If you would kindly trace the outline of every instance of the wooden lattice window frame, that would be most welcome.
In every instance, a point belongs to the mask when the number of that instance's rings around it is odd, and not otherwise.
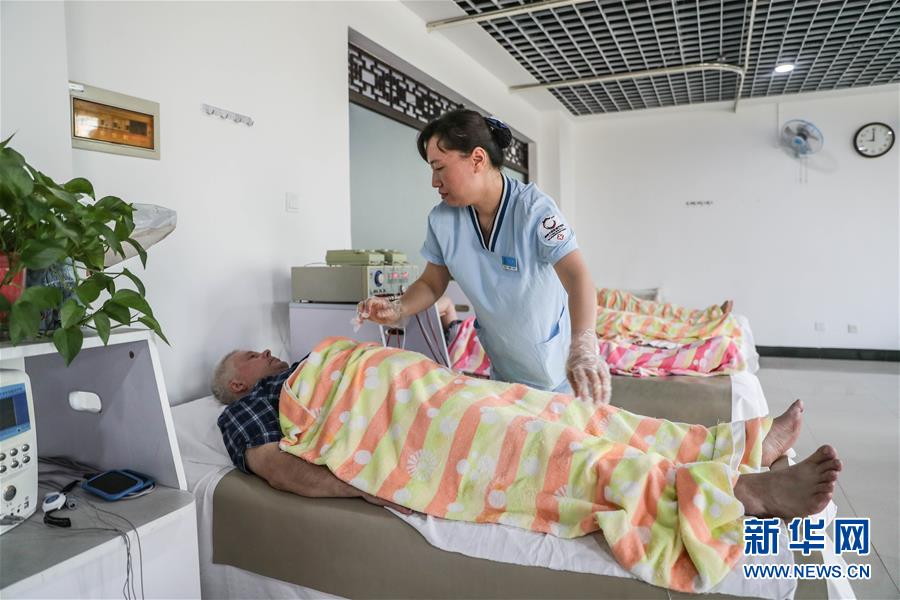
[[[448,111],[466,106],[449,98],[354,44],[348,44],[348,76],[350,101],[419,130],[436,118]],[[514,136],[511,144],[504,152],[505,166],[523,174],[528,178],[528,143]]]

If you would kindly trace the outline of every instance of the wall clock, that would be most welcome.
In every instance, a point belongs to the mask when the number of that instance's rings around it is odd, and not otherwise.
[[[895,137],[894,131],[886,124],[878,122],[874,122],[864,125],[858,129],[853,139],[854,147],[859,154],[868,158],[874,158],[882,156],[890,151],[894,143]]]

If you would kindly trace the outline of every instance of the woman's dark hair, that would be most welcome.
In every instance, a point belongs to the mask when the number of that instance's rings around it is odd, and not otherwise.
[[[451,111],[432,121],[421,131],[417,139],[417,147],[422,158],[427,161],[427,144],[432,137],[436,137],[438,146],[444,151],[455,150],[468,155],[477,147],[483,148],[488,155],[493,166],[499,169],[504,163],[503,149],[509,146],[512,140],[512,133],[506,124],[493,117],[482,117],[478,112],[464,109]]]

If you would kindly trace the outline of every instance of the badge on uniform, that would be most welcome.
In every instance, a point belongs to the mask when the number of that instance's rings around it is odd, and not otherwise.
[[[514,257],[502,256],[502,267],[507,270],[514,271],[518,271],[517,259]]]
[[[544,217],[541,221],[541,225],[537,233],[543,244],[550,246],[557,246],[566,241],[570,234],[567,225],[559,215],[551,214]]]

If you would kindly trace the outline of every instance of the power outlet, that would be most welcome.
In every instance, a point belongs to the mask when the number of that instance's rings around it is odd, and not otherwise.
[[[300,202],[299,195],[295,193],[289,192],[285,192],[285,210],[288,212],[300,212]]]
[[[826,328],[824,322],[815,322],[814,325],[814,330],[818,332],[825,332]]]
[[[856,334],[860,331],[858,325],[854,324],[848,324],[847,327],[847,332],[850,334]]]

